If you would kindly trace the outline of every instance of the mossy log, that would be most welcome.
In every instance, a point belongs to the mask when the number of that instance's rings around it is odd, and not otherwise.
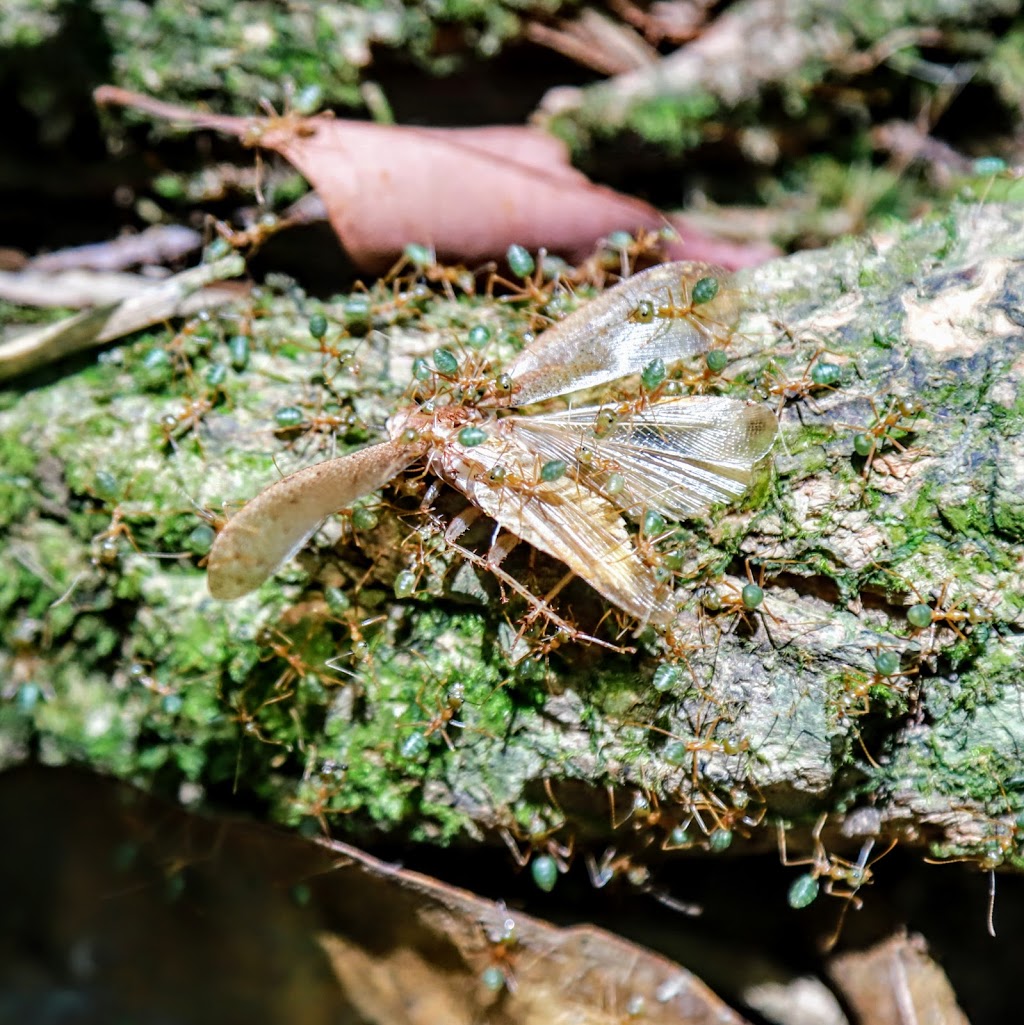
[[[882,239],[858,239],[768,264],[740,279],[745,312],[720,376],[698,359],[683,375],[703,386],[777,407],[783,427],[766,481],[740,505],[679,527],[671,541],[682,606],[671,651],[657,631],[614,632],[594,594],[579,581],[559,597],[576,621],[626,653],[521,624],[529,609],[496,577],[454,553],[421,505],[428,481],[412,472],[326,524],[304,551],[253,596],[222,604],[207,595],[201,559],[214,537],[209,515],[249,498],[279,473],[373,440],[402,401],[417,356],[479,344],[500,364],[538,313],[535,305],[384,285],[321,304],[286,283],[257,289],[247,301],[12,386],[0,396],[0,611],[2,615],[0,760],[76,761],[189,802],[244,808],[303,829],[446,842],[506,834],[526,849],[574,838],[600,847],[627,816],[638,844],[720,850],[736,839],[773,847],[779,819],[807,824],[836,811],[848,838],[885,836],[988,865],[1016,863],[1024,777],[1021,773],[1024,575],[1024,210],[973,206]],[[541,581],[558,566],[523,555],[505,572]],[[453,494],[435,499],[442,516],[458,510]]]

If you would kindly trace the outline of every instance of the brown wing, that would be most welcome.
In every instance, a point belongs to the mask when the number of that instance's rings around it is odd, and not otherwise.
[[[251,500],[227,522],[216,538],[208,560],[208,588],[213,597],[225,600],[237,598],[255,589],[283,563],[303,546],[325,518],[385,484],[421,454],[417,448],[386,442],[301,469],[273,483]]]
[[[606,499],[566,476],[552,482],[539,480],[540,463],[535,454],[499,437],[467,451],[451,443],[443,454],[438,469],[442,476],[503,528],[562,562],[612,603],[644,623],[664,624],[672,619],[677,609],[672,589],[656,580],[652,568],[643,561],[620,513]],[[499,464],[505,469],[504,479],[496,484],[488,474]]]

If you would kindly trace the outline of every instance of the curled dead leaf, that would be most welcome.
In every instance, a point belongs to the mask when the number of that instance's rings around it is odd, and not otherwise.
[[[245,143],[277,152],[299,169],[320,194],[332,227],[354,263],[364,272],[383,273],[411,241],[433,246],[439,260],[474,265],[501,258],[513,241],[532,250],[543,247],[575,260],[591,252],[596,242],[614,231],[649,231],[672,225],[683,239],[666,247],[668,259],[707,259],[730,268],[758,263],[775,252],[768,247],[724,242],[690,231],[684,220],[671,219],[645,201],[593,183],[570,165],[565,146],[536,127],[494,126],[475,128],[429,128],[377,124],[322,116],[235,117],[192,110],[107,85],[94,93],[97,104],[123,106],[160,118],[234,135]]]

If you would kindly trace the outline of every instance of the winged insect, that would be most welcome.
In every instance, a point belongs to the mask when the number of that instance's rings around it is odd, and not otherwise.
[[[713,503],[734,501],[750,486],[756,464],[769,453],[777,431],[776,416],[765,406],[725,397],[642,394],[636,399],[532,413],[522,408],[637,375],[658,361],[668,363],[705,351],[729,338],[738,312],[738,293],[724,284],[724,272],[700,263],[675,263],[651,268],[608,290],[543,333],[495,377],[486,363],[459,359],[449,348],[436,350],[431,388],[422,375],[415,402],[387,421],[388,440],[294,472],[266,488],[230,519],[213,544],[208,565],[208,586],[214,598],[235,599],[254,589],[306,543],[327,515],[350,506],[416,462],[467,497],[473,506],[510,534],[561,561],[618,608],[644,623],[665,624],[675,616],[676,604],[670,581],[645,560],[622,515],[641,521],[653,514],[672,519],[703,513]]]

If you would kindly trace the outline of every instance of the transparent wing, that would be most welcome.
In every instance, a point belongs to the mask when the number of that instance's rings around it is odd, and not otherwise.
[[[625,408],[613,425],[602,430],[597,417],[615,410],[614,406],[578,408],[546,415],[502,419],[503,430],[514,433],[521,444],[548,459],[564,459],[578,479],[599,491],[635,517],[650,509],[674,519],[700,512],[713,503],[736,500],[750,486],[754,465],[769,452],[777,432],[777,419],[768,408],[723,397],[692,396],[662,399],[636,412]],[[614,490],[610,483],[613,474],[619,475]]]
[[[547,330],[506,368],[513,382],[512,404],[525,405],[618,379],[639,372],[657,357],[669,362],[709,349],[716,339],[728,337],[739,316],[739,294],[729,283],[729,276],[722,269],[704,263],[678,262],[654,267],[625,280],[593,299]],[[691,304],[692,286],[703,278],[714,278],[720,285],[714,299],[699,305]]]
[[[677,608],[671,588],[656,580],[652,569],[642,559],[619,511],[603,497],[568,477],[546,482],[539,479],[540,460],[510,439],[494,438],[486,444],[465,451],[449,445],[443,456],[439,473],[503,528],[562,562],[613,604],[645,623],[664,624],[673,618]],[[500,464],[505,478],[496,484],[490,473]]]
[[[251,500],[228,521],[215,540],[208,559],[208,588],[213,597],[224,600],[237,598],[255,589],[281,565],[304,545],[325,518],[385,484],[422,453],[415,448],[386,442],[304,468],[273,483]]]

